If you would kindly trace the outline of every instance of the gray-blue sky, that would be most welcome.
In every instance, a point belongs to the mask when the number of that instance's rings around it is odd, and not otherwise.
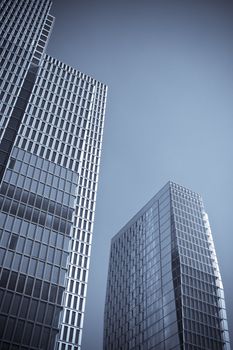
[[[50,54],[108,84],[109,90],[104,140],[94,234],[83,340],[83,350],[102,350],[102,335],[103,313],[110,239],[169,179],[179,183],[201,193],[209,216],[224,284],[230,331],[233,339],[233,307],[232,248],[233,244],[232,223],[233,169],[232,161],[233,135],[233,9],[232,1],[181,1],[96,0],[55,0],[51,11],[56,17],[55,27],[47,50]]]

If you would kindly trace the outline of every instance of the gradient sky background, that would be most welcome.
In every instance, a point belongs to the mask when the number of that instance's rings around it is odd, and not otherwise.
[[[48,49],[48,53],[70,65],[106,83],[109,88],[105,129],[92,253],[82,350],[102,350],[103,314],[110,242],[111,237],[169,180],[173,180],[201,194],[208,212],[224,285],[231,339],[233,339],[233,237],[232,227],[233,191],[233,164],[232,160],[233,138],[233,5],[232,1],[166,0],[117,0],[55,0],[51,12],[56,18],[55,26]]]

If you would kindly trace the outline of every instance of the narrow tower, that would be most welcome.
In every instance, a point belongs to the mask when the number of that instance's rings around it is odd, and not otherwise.
[[[112,240],[110,258],[105,310],[104,345],[104,350],[173,350],[230,350],[228,330],[223,288],[208,218],[199,195],[170,181],[128,222]]]
[[[107,87],[93,78],[86,75],[49,56],[45,52],[46,47],[55,18],[49,14],[51,2],[47,0],[2,0],[1,4],[0,26],[1,36],[0,43],[1,61],[0,84],[0,260],[0,349],[40,350],[45,349],[80,350],[92,237],[103,132]]]

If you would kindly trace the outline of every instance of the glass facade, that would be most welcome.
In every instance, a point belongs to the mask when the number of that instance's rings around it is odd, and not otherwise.
[[[128,222],[112,240],[110,258],[105,309],[104,332],[104,350],[176,350],[208,350],[218,349],[230,350],[228,331],[223,289],[207,214],[205,213],[201,197],[197,194],[170,181]]]
[[[51,4],[48,0],[3,1],[1,7],[1,67],[0,93],[1,97],[0,144],[0,349],[47,349],[78,350],[81,346],[83,322],[96,199],[103,132],[107,86],[44,53],[54,20],[49,13]]]

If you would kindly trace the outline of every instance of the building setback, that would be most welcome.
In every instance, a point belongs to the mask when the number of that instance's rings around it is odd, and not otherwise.
[[[0,7],[0,51],[1,55],[0,90],[0,280],[0,349],[39,349],[80,350],[89,265],[102,141],[107,89],[105,85],[86,75],[47,55],[45,51],[55,18],[50,15],[51,2],[47,0],[2,0]]]
[[[104,336],[104,350],[193,350],[229,350],[230,348],[223,288],[211,232],[207,216],[200,195],[174,183],[169,182],[128,222],[112,240],[109,267],[105,309]]]

